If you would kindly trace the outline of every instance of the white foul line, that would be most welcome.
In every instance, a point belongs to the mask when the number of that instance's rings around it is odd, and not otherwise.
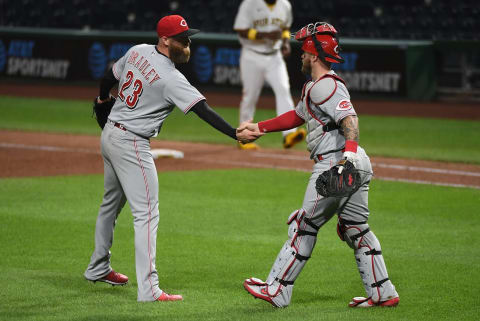
[[[376,176],[375,178],[377,178],[381,180],[390,181],[421,184],[430,185],[442,186],[453,187],[472,188],[476,189],[480,189],[480,186],[473,185],[459,184],[447,183],[435,182],[419,180],[404,179],[388,177],[380,177]]]
[[[372,166],[375,166],[385,168],[391,168],[400,170],[415,171],[434,173],[457,175],[469,176],[480,177],[480,173],[471,172],[455,170],[437,169],[436,168],[422,167],[413,166],[399,165],[380,163],[372,163]]]
[[[94,154],[101,154],[99,153],[101,152],[89,149],[69,148],[52,146],[36,145],[38,146],[30,145],[18,144],[4,143],[0,143],[0,147],[7,148],[27,149],[30,150],[48,151],[55,152],[76,152]]]
[[[263,164],[243,162],[229,161],[224,161],[205,159],[198,159],[197,161],[208,163],[222,164],[227,165],[232,165],[241,167],[262,168],[270,169],[293,170],[303,172],[312,172],[304,168],[292,167],[279,166],[275,166]],[[461,184],[445,183],[428,181],[420,180],[415,180],[398,178],[386,177],[375,175],[374,179],[389,181],[403,182],[408,183],[414,183],[419,184],[440,186],[455,187],[469,188],[480,189],[480,186],[472,185]]]
[[[447,174],[452,175],[458,175],[467,176],[480,177],[480,173],[470,172],[466,171],[452,170],[424,167],[413,166],[401,165],[388,164],[384,163],[372,162],[372,166],[384,168],[391,168],[399,170],[414,171],[433,173]],[[283,159],[290,160],[295,160],[306,161],[310,158],[297,155],[290,155],[272,154],[262,153],[256,152],[251,155],[261,158]]]
[[[100,154],[100,152],[95,150],[87,149],[68,148],[62,147],[38,145],[37,146],[20,144],[4,143],[0,143],[0,147],[46,151],[61,152],[75,152],[93,154]],[[419,171],[426,172],[448,174],[455,175],[472,176],[479,177],[480,173],[461,171],[437,169],[433,168],[399,165],[394,165],[382,163],[372,163],[373,166],[388,168],[393,168],[401,170]],[[227,161],[204,159],[197,159],[197,161],[208,163],[224,164],[232,166],[273,169],[292,170],[303,172],[312,172],[310,170],[300,167],[275,166],[271,165],[247,162]],[[442,183],[429,181],[405,179],[388,177],[375,176],[374,178],[382,180],[432,185],[454,187],[460,187],[480,189],[480,186],[461,184]],[[251,153],[252,156],[263,158],[285,159],[294,160],[300,160],[305,161],[310,159],[302,156],[292,155],[256,153]]]

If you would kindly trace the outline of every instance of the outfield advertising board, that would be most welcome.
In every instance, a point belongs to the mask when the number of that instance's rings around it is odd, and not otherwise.
[[[347,83],[351,92],[359,92],[363,93],[402,96],[406,96],[405,50],[399,49],[385,49],[381,50],[369,49],[348,48],[341,54],[345,59],[345,64],[332,64],[333,68]],[[241,87],[241,81],[239,63],[241,52],[239,45],[233,44],[229,46],[213,44],[192,44],[192,63],[186,66],[179,67],[193,83],[203,84],[224,87]],[[292,88],[301,88],[307,77],[301,73],[301,51],[299,46],[293,46],[291,56],[286,59],[287,67]],[[382,59],[373,58],[382,55]]]
[[[130,35],[111,37],[103,33],[84,33],[80,36],[73,33],[56,34],[55,31],[31,33],[7,32],[0,30],[0,79],[53,80],[76,82],[94,82],[99,80],[107,69],[132,46],[139,43],[155,43],[155,36],[149,32],[141,37]],[[360,45],[347,41],[343,46],[342,56],[346,59],[344,64],[333,64],[333,68],[347,83],[351,93],[357,93],[397,97],[409,97],[407,82],[407,46],[393,45]],[[224,35],[218,39],[209,35],[203,37],[199,36],[194,38],[191,48],[192,55],[189,64],[177,66],[192,84],[199,87],[207,87],[241,89],[241,81],[239,63],[241,48],[235,35]],[[301,73],[301,51],[299,43],[292,42],[292,54],[286,60],[292,90],[298,90],[308,78]]]

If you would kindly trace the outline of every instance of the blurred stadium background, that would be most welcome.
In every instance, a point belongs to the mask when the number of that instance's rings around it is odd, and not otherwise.
[[[0,80],[11,79],[36,80],[41,78],[74,81],[86,81],[98,79],[107,65],[103,62],[102,49],[106,52],[108,63],[120,56],[130,45],[140,42],[155,42],[154,28],[159,17],[169,14],[179,14],[185,17],[190,26],[203,30],[192,52],[193,65],[181,71],[200,75],[196,77],[187,77],[198,86],[221,88],[238,87],[238,45],[232,27],[240,0],[213,0],[209,1],[163,0],[158,1],[132,0],[109,1],[105,0],[0,0]],[[351,91],[370,96],[384,96],[390,86],[398,85],[397,93],[387,96],[395,98],[404,97],[416,100],[429,100],[448,99],[458,101],[478,101],[480,96],[480,7],[475,0],[434,0],[404,1],[372,0],[302,1],[292,0],[294,18],[292,32],[308,23],[321,20],[332,22],[340,32],[341,43],[347,56],[347,64],[339,70],[350,83],[358,83]],[[22,72],[20,63],[10,62],[10,57],[18,57],[69,61],[65,77],[48,75],[44,77],[34,72]],[[289,71],[292,78],[292,90],[297,90],[303,80],[298,73],[295,57],[298,51],[290,59]],[[365,90],[369,85],[361,80],[373,77],[370,83],[391,82],[376,90]],[[90,59],[89,66],[76,67],[75,55],[84,60]],[[76,48],[78,40],[91,39],[90,43]],[[91,70],[90,76],[76,72],[75,68]],[[227,76],[222,80],[215,76],[215,70]],[[37,64],[28,68],[40,70]],[[378,75],[383,71],[391,74]],[[218,79],[213,81],[207,77]]]

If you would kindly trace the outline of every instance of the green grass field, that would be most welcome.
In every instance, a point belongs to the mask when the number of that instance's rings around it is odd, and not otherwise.
[[[480,164],[480,121],[415,118],[384,117],[360,115],[360,143],[371,156],[385,156],[471,163]],[[0,129],[14,129],[99,135],[100,131],[94,119],[91,118],[91,101],[75,101],[44,99],[0,97],[0,111],[3,115],[0,119]],[[183,115],[177,108],[167,119],[160,134],[157,139],[166,140],[196,141],[201,142],[232,144],[232,139],[218,133],[194,114]],[[263,137],[257,142],[264,147],[281,148],[282,137],[280,133],[271,133]],[[234,108],[226,108],[216,107],[215,110],[234,126],[238,123],[238,110]],[[263,120],[274,117],[274,110],[257,110],[255,121]],[[295,148],[305,150],[305,144],[300,144]]]
[[[173,173],[160,173],[160,222],[158,235],[157,260],[161,286],[167,291],[184,294],[184,302],[160,304],[136,303],[136,294],[132,217],[128,207],[123,210],[117,223],[112,261],[114,268],[130,276],[132,282],[123,288],[86,282],[82,275],[93,249],[94,225],[103,187],[101,175],[13,179],[2,179],[0,187],[1,249],[0,279],[2,285],[0,310],[1,320],[418,320],[475,320],[480,311],[478,293],[480,282],[478,275],[480,266],[477,228],[480,222],[477,209],[480,191],[376,181],[372,185],[370,200],[372,215],[369,223],[381,241],[389,271],[401,297],[401,303],[396,309],[356,310],[345,307],[352,296],[364,295],[351,250],[336,235],[335,222],[331,221],[322,230],[312,257],[297,282],[291,307],[278,311],[261,300],[255,300],[243,290],[242,281],[249,276],[265,277],[277,253],[287,236],[285,221],[289,213],[300,205],[308,174],[288,171],[258,170],[213,171]],[[248,182],[261,181],[264,189],[247,189]],[[185,195],[197,195],[186,202]],[[225,180],[236,182],[225,187]]]
[[[480,313],[480,281],[479,212],[480,190],[389,182],[374,180],[371,185],[369,223],[381,242],[389,273],[401,297],[400,305],[394,309],[349,309],[347,304],[351,297],[365,295],[351,249],[337,238],[334,220],[322,228],[312,257],[297,281],[291,306],[286,309],[274,309],[267,303],[252,298],[242,287],[243,280],[251,276],[265,278],[278,251],[287,237],[286,219],[291,212],[300,206],[309,173],[278,170],[211,170],[201,171],[159,173],[160,193],[160,221],[157,246],[157,265],[161,287],[168,292],[182,294],[185,301],[168,303],[137,303],[132,216],[128,206],[122,211],[116,227],[111,266],[130,277],[130,283],[122,288],[86,282],[82,277],[93,249],[95,221],[103,190],[103,175],[0,179],[0,320],[281,320],[477,320]],[[361,120],[361,140],[369,154],[479,163],[478,132],[480,122],[363,116]],[[0,97],[0,128],[100,135],[90,114],[90,103],[85,101],[36,100]],[[231,143],[192,115],[184,116],[176,111],[167,121],[159,139]],[[279,147],[281,137],[271,134],[261,139],[262,146]],[[226,119],[236,124],[236,109],[216,108]],[[258,119],[273,116],[272,111],[259,110]]]

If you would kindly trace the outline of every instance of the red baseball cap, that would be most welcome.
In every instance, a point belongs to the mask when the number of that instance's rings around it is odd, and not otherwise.
[[[189,28],[185,19],[179,15],[169,15],[160,19],[157,24],[157,33],[159,37],[166,36],[166,37],[181,36],[191,36],[199,32],[201,30]]]

